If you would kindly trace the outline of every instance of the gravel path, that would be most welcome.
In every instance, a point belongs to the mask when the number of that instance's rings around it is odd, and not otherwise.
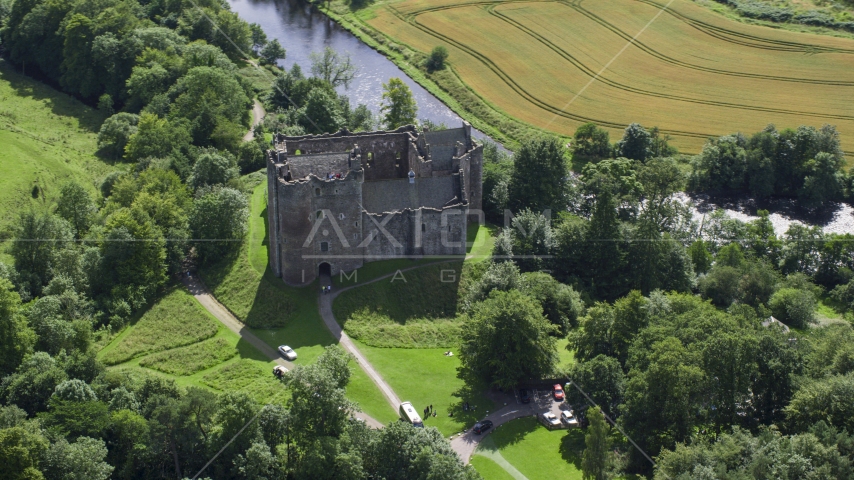
[[[265,111],[262,104],[255,98],[252,111],[253,119],[251,127],[247,133],[243,136],[243,141],[250,141],[254,139],[254,127],[260,123],[263,119],[265,115]]]
[[[271,360],[289,369],[293,369],[296,365],[285,360],[279,355],[278,351],[254,334],[225,307],[214,298],[209,292],[201,280],[194,276],[184,278],[183,282],[193,296],[198,300],[201,305],[224,325],[253,346]],[[357,412],[354,416],[363,420],[369,425],[375,428],[381,428],[383,424],[362,412]]]

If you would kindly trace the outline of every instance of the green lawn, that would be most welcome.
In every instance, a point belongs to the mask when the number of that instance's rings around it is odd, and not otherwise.
[[[500,233],[499,227],[489,224],[483,226],[469,224],[467,231],[467,249],[466,262],[477,263],[491,258],[496,236]]]
[[[411,401],[419,412],[426,406],[432,404],[437,413],[435,418],[431,417],[425,420],[425,425],[437,427],[443,435],[448,436],[468,427],[495,407],[491,401],[465,387],[464,382],[456,377],[456,370],[459,365],[458,357],[447,357],[443,355],[444,349],[375,348],[356,341],[359,349],[395,391],[402,401]],[[459,406],[465,401],[476,407],[475,411],[463,412]],[[453,410],[454,417],[447,416]]]
[[[101,181],[108,173],[116,168],[95,156],[97,145],[97,133],[106,115],[85,105],[72,97],[57,91],[46,85],[18,73],[4,60],[0,58],[0,230],[7,228],[19,212],[29,208],[44,209],[55,203],[60,188],[67,180],[75,180],[88,188],[94,196]]]
[[[580,453],[583,449],[583,433],[580,429],[550,431],[543,427],[533,417],[524,417],[500,426],[483,440],[472,458],[472,464],[486,480],[510,478],[503,468],[484,456],[496,451],[509,463],[529,479],[538,479],[555,478],[573,480],[582,478],[580,467]]]
[[[150,355],[140,362],[141,366],[153,369],[168,374],[183,376],[189,375],[207,369],[233,358],[237,353],[236,349],[224,338],[219,337],[206,340],[198,343],[165,351]]]

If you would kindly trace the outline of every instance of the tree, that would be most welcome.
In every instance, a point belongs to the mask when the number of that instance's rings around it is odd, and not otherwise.
[[[416,123],[417,105],[409,88],[400,78],[391,78],[388,82],[383,84],[383,104],[381,108],[383,115],[383,120],[387,129],[395,129],[401,126]]]
[[[822,152],[817,154],[813,160],[808,161],[804,167],[807,175],[801,188],[798,192],[798,198],[808,206],[819,206],[827,201],[840,199],[845,181],[844,173],[842,169],[844,162],[843,157]]]
[[[651,157],[652,138],[649,132],[638,123],[631,123],[625,130],[623,137],[615,146],[617,156],[645,162],[648,157]]]
[[[518,212],[526,208],[538,212],[548,209],[554,212],[562,211],[566,205],[565,193],[569,171],[562,144],[557,137],[540,137],[523,142],[514,156],[514,166],[508,189],[508,205],[510,209]]]
[[[621,248],[621,235],[613,196],[606,190],[596,198],[594,211],[587,229],[584,257],[592,273],[588,274],[593,282],[592,288],[595,293],[601,297],[612,299],[618,298],[625,290],[626,281],[621,274],[624,253]]]
[[[709,140],[704,146],[701,152],[692,162],[692,171],[690,183],[693,188],[714,193],[724,193],[741,191],[745,189],[745,177],[747,165],[747,156],[744,146],[744,138],[737,135],[730,135]]]
[[[161,231],[153,223],[148,215],[139,208],[122,208],[107,218],[101,250],[103,256],[105,271],[109,275],[113,298],[120,298],[128,302],[134,309],[142,307],[152,295],[166,281],[166,263],[165,240]]]
[[[217,187],[203,194],[195,203],[190,218],[190,227],[194,238],[211,240],[198,242],[195,247],[203,263],[211,262],[238,248],[245,234],[248,214],[248,203],[244,195],[238,191],[230,188]]]
[[[326,348],[316,364],[298,366],[286,376],[285,382],[292,396],[287,405],[290,412],[292,434],[298,442],[307,445],[323,437],[338,437],[343,433],[349,416],[357,409],[345,396],[345,388],[350,376],[349,367],[346,362],[350,359],[336,346],[331,346]]]
[[[11,290],[14,288],[10,281],[4,278],[0,278],[0,377],[6,376],[14,371],[26,355],[31,353],[36,339],[33,330],[29,327],[25,318],[19,314],[20,304],[20,296]]]
[[[64,184],[61,189],[57,207],[57,214],[62,218],[69,222],[74,232],[75,238],[80,239],[88,230],[92,222],[97,209],[87,190],[79,184],[73,181]]]
[[[579,294],[570,286],[560,283],[547,273],[541,272],[531,272],[524,275],[522,282],[524,292],[539,302],[547,319],[558,328],[558,336],[566,336],[570,329],[576,327],[584,310],[584,305]]]
[[[234,158],[230,155],[221,153],[214,150],[210,150],[200,155],[193,167],[193,172],[188,180],[188,184],[193,188],[197,190],[206,186],[225,185],[231,180],[239,176],[239,172]]]
[[[815,311],[817,304],[815,296],[811,291],[807,290],[792,288],[781,288],[771,295],[768,305],[775,317],[779,320],[794,328],[806,328],[810,324],[815,322]]]
[[[219,68],[202,66],[191,69],[168,90],[169,97],[174,99],[169,110],[170,120],[186,119],[190,122],[192,137],[196,145],[211,145],[222,130],[239,129],[241,138],[245,127],[249,125],[249,113],[252,103],[245,89],[237,79],[236,74]],[[140,119],[140,131],[143,124]]]
[[[610,442],[609,437],[610,429],[600,409],[596,407],[587,410],[587,417],[589,425],[585,434],[585,448],[583,453],[581,462],[583,477],[586,480],[607,480],[613,477],[609,473]]]
[[[818,421],[823,420],[840,429],[852,430],[854,426],[854,374],[843,375],[833,375],[826,378],[810,380],[800,387],[784,410],[788,421],[799,430],[803,430]]]
[[[601,411],[613,418],[618,415],[618,406],[622,404],[625,385],[625,378],[621,364],[616,358],[600,354],[587,361],[580,361],[572,365],[569,374],[569,380],[586,393],[598,404]],[[584,405],[587,400],[575,387],[566,389],[567,402],[572,405]]]
[[[308,95],[303,115],[299,119],[301,125],[309,132],[320,134],[337,132],[340,128],[346,125],[346,120],[342,114],[339,103],[334,94],[330,94],[327,90],[318,88],[312,90]]]
[[[695,424],[698,395],[704,379],[704,372],[693,363],[693,356],[677,338],[670,336],[652,344],[645,360],[646,368],[630,369],[626,386],[622,420],[628,435],[632,438],[651,456],[658,455],[663,448],[673,448],[677,442],[683,442],[687,440]],[[632,451],[631,455],[637,467],[648,468],[648,463],[638,452]]]
[[[105,480],[109,478],[114,468],[104,461],[108,452],[103,440],[86,437],[80,437],[74,443],[70,443],[64,438],[59,439],[46,450],[43,469],[47,480]]]
[[[268,42],[267,37],[263,29],[259,24],[255,23],[250,23],[249,26],[251,33],[252,48],[256,50],[265,46]]]
[[[284,60],[286,57],[286,52],[277,39],[274,39],[268,43],[261,49],[260,54],[263,63],[273,65],[277,64],[278,60]]]
[[[39,464],[42,456],[49,446],[49,442],[37,429],[16,426],[11,428],[0,429],[0,462],[3,466],[4,476],[11,480],[39,480],[45,478],[39,468]]]
[[[102,150],[114,159],[118,159],[124,154],[125,148],[131,136],[136,134],[139,117],[134,114],[124,112],[120,112],[106,119],[101,126],[98,136],[98,148]]]
[[[130,136],[125,149],[125,159],[129,161],[136,161],[147,157],[162,158],[167,157],[173,150],[189,144],[191,140],[190,134],[182,124],[172,122],[164,118],[160,118],[156,115],[144,112],[140,117],[136,133]]]
[[[545,258],[550,254],[554,244],[554,240],[549,217],[537,212],[526,209],[513,218],[512,224],[513,242],[512,250],[514,255],[514,260],[520,267],[521,271],[533,271],[540,270],[545,263]]]
[[[312,64],[311,69],[312,75],[324,80],[329,83],[335,88],[343,84],[347,89],[355,76],[357,68],[352,62],[348,53],[342,55],[331,48],[327,46],[322,53],[311,52],[310,57]]]
[[[21,215],[16,230],[16,239],[9,250],[15,261],[15,268],[19,275],[19,283],[32,295],[36,296],[41,294],[42,287],[48,283],[52,277],[52,267],[58,250],[73,239],[71,226],[64,220],[54,215],[30,211]]]
[[[581,156],[597,158],[605,158],[609,156],[611,152],[611,147],[609,139],[609,135],[607,131],[598,127],[592,123],[585,123],[577,128],[573,137],[573,152]]]
[[[448,49],[441,45],[433,48],[429,56],[425,62],[425,65],[430,72],[431,72],[443,69],[445,66],[445,62],[449,55],[447,50]]]
[[[6,403],[18,405],[32,415],[38,412],[46,410],[48,402],[57,385],[67,379],[67,375],[57,363],[55,359],[45,352],[37,352],[25,358],[12,375],[4,378],[2,394]]]
[[[67,401],[73,401],[77,402],[88,401],[94,401],[98,400],[96,395],[90,386],[80,379],[70,379],[59,384],[53,394],[52,399]]]
[[[238,147],[237,158],[237,164],[241,174],[251,173],[266,167],[266,155],[265,148],[267,144],[262,136],[255,135],[254,141],[244,142]]]
[[[460,375],[466,378],[480,379],[500,388],[513,388],[522,380],[541,378],[553,372],[557,362],[556,341],[551,335],[557,330],[542,314],[542,307],[535,301],[515,289],[508,292],[495,291],[484,301],[473,306],[472,311],[462,330]]]

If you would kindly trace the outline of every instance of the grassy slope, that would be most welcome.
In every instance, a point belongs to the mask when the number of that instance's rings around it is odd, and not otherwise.
[[[302,288],[288,287],[269,270],[267,256],[266,215],[266,182],[255,187],[250,203],[251,209],[247,241],[238,256],[200,272],[202,277],[217,299],[242,321],[257,325],[271,325],[271,328],[249,328],[260,338],[272,346],[287,344],[297,350],[299,355],[297,363],[310,363],[320,355],[325,347],[334,343],[334,339],[322,323],[317,306],[317,289],[315,285]],[[347,389],[347,396],[358,403],[366,413],[382,422],[393,421],[397,416],[387,403],[381,393],[369,378],[355,363],[351,363],[353,374]]]
[[[139,339],[145,339],[149,347],[134,358],[114,365],[112,369],[142,370],[173,379],[183,387],[193,386],[221,391],[246,391],[260,402],[267,402],[274,398],[281,398],[282,387],[271,374],[273,363],[269,361],[252,346],[223,326],[213,317],[183,288],[176,288],[160,299],[141,315],[140,319],[119,334],[99,352],[98,357],[103,360],[117,350],[140,350],[128,346],[140,345]],[[162,362],[162,356],[177,356],[188,351],[194,355],[193,362],[204,361],[204,353],[195,351],[199,345],[214,342],[222,347],[213,352],[214,357],[221,354],[223,350],[236,354],[223,361],[221,356],[212,361],[208,357],[206,368],[190,373],[187,365],[179,365],[174,362]],[[198,343],[175,341],[175,336],[184,330],[188,324],[213,328],[214,333],[209,340]],[[139,365],[159,360],[160,364],[176,374],[164,374]],[[228,375],[235,369],[239,370],[240,375]]]
[[[0,230],[7,228],[19,212],[31,207],[46,208],[54,203],[62,184],[72,178],[90,189],[93,194],[103,177],[115,167],[94,156],[97,146],[97,134],[105,115],[58,91],[18,73],[4,60],[0,58]],[[36,200],[31,194],[35,185],[42,189]]]

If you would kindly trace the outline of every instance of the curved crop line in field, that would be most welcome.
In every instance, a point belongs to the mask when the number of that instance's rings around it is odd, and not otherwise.
[[[598,76],[597,80],[611,87],[636,94],[692,103],[745,110],[816,117],[837,120],[854,120],[854,116],[846,115],[833,115],[767,107],[755,106],[712,100],[708,100],[656,91],[647,90],[620,83],[602,76]],[[491,14],[502,20],[538,41],[562,57],[584,73],[592,78],[598,74],[575,58],[568,52],[519,22],[495,10],[498,5],[491,5],[486,10]]]
[[[504,83],[530,103],[546,111],[565,118],[583,123],[592,122],[598,125],[618,129],[626,128],[625,124],[568,113],[536,97],[528,92],[486,56],[470,47],[431,29],[418,22],[417,18],[408,21],[401,12],[389,6],[389,10],[396,16],[402,20],[407,21],[423,32],[456,47],[472,56],[481,62],[501,79]],[[661,129],[662,133],[695,138],[707,139],[714,136],[714,134],[692,132],[679,130]]]
[[[486,56],[468,46],[463,44],[420,23],[417,18],[420,14],[432,11],[449,9],[473,5],[474,4],[454,5],[435,7],[423,10],[410,15],[406,15],[392,7],[387,7],[394,15],[426,33],[456,46],[476,58],[494,73],[506,84],[529,102],[549,112],[562,117],[581,122],[592,122],[600,125],[618,129],[626,127],[623,123],[618,123],[569,113],[536,97],[519,84]],[[747,109],[766,112],[819,117],[840,120],[849,120],[854,118],[849,116],[834,116],[810,113],[733,104],[706,102],[699,100],[670,98],[695,103],[705,103],[709,105],[740,109]],[[662,129],[663,133],[696,138],[708,138],[714,134],[701,133],[679,130]],[[664,93],[635,91],[633,93],[645,94],[668,98]],[[479,2],[474,5],[491,5],[496,2]],[[615,88],[628,89],[629,87],[623,88],[611,85]],[[585,73],[590,74],[589,68]],[[576,66],[580,65],[571,61]]]
[[[837,86],[854,86],[854,81],[810,79],[811,78],[777,76],[733,71],[702,66],[682,61],[666,55],[648,46],[637,39],[634,44],[643,51],[665,62],[686,68],[712,73],[732,76],[789,82]],[[564,0],[555,0],[577,11],[621,37],[627,40],[633,38],[629,34],[612,24],[582,7],[579,0],[571,2]],[[740,43],[715,35],[687,22],[683,17],[679,19],[704,33],[731,43]],[[658,5],[653,2],[642,0],[637,0],[650,5]],[[803,50],[786,50],[792,52],[811,53]],[[784,50],[754,46],[756,48],[771,50]],[[850,53],[848,52],[832,52],[836,53]],[[670,13],[670,9],[665,10]]]
[[[807,44],[774,40],[739,33],[694,20],[670,9],[666,9],[666,13],[673,15],[681,21],[705,34],[729,43],[765,50],[810,54],[819,53],[839,53],[854,54],[854,50],[836,49]],[[582,14],[628,41],[632,36],[581,6],[582,0],[513,0],[500,2],[492,1],[474,2],[430,7],[405,13],[395,10],[403,15],[402,19],[413,24],[414,18],[422,14],[471,6],[486,6],[487,11],[507,19],[505,15],[494,11],[496,7],[513,3],[560,3]],[[690,63],[671,57],[648,46],[639,40],[634,40],[634,44],[643,51],[665,62],[686,68],[712,73],[740,77],[789,82],[836,86],[854,86],[854,81],[813,79],[809,78],[777,76],[719,69]],[[725,35],[742,36],[766,43],[765,45],[753,44],[737,41]],[[651,0],[636,0],[660,8],[661,5]],[[779,44],[788,46],[775,47],[767,45]]]
[[[667,13],[673,16],[705,33],[727,41],[755,48],[775,49],[783,51],[799,52],[808,54],[817,53],[839,53],[854,54],[854,49],[850,48],[828,47],[819,45],[783,40],[776,40],[731,30],[692,18],[668,8]],[[660,9],[662,5],[653,0],[635,0],[649,5]],[[740,41],[724,38],[724,36],[730,36],[745,39]],[[761,46],[758,44],[768,44],[776,47]],[[757,44],[748,43],[747,40],[757,42]],[[578,0],[579,4],[583,0]]]

